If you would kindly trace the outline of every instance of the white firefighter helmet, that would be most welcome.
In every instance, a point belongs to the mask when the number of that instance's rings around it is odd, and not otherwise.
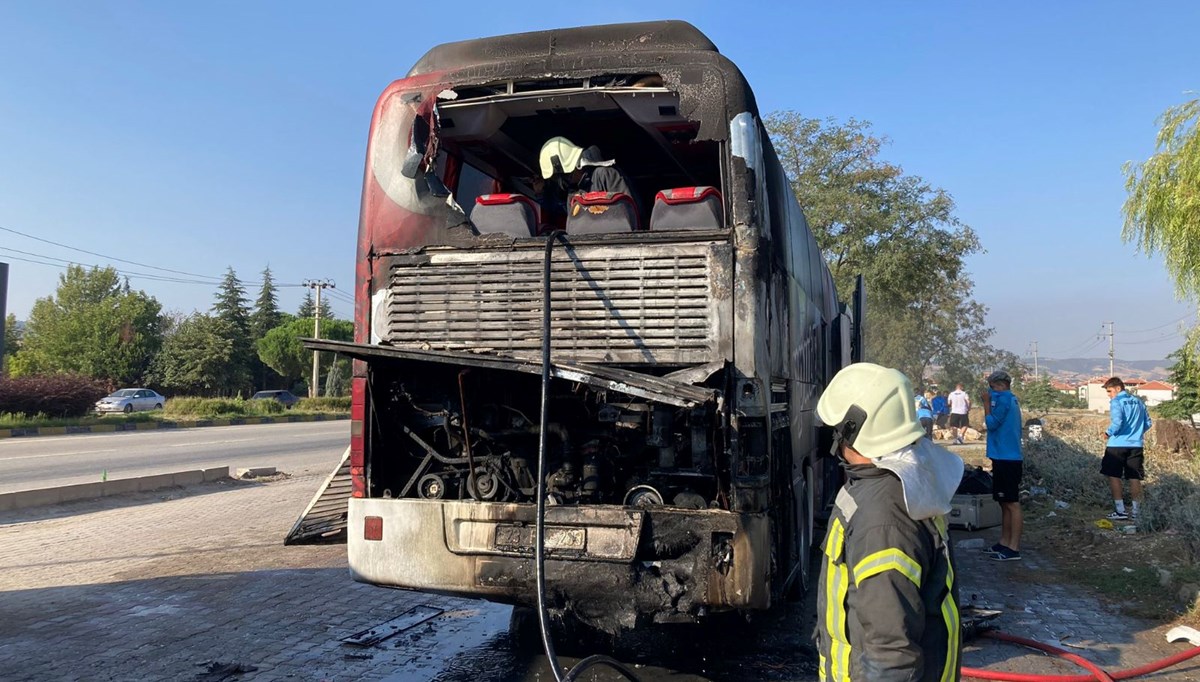
[[[926,434],[916,415],[912,387],[906,376],[897,370],[870,363],[860,362],[845,367],[836,374],[820,397],[816,411],[824,424],[838,428],[847,444],[863,456],[876,459],[912,444]]]
[[[550,179],[555,175],[556,171],[554,160],[556,156],[562,173],[568,174],[576,170],[579,166],[584,149],[576,145],[565,137],[557,136],[551,138],[544,143],[539,154],[539,165],[543,178]]]

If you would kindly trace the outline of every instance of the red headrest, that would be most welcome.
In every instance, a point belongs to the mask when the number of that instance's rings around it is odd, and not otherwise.
[[[582,205],[610,205],[615,204],[621,201],[627,201],[632,203],[632,198],[626,194],[618,192],[614,193],[599,191],[577,194],[572,196],[572,203],[576,202]]]
[[[476,205],[510,205],[520,203],[524,203],[536,208],[536,205],[530,198],[520,194],[502,193],[497,194],[484,194],[476,197]]]
[[[718,190],[710,186],[702,186],[698,187],[685,187],[662,190],[657,193],[655,201],[661,201],[669,205],[698,203],[710,197],[715,197],[719,203],[721,195]]]

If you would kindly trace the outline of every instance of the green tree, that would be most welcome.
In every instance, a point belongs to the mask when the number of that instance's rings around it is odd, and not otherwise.
[[[873,134],[869,123],[852,119],[844,123],[806,118],[791,111],[773,113],[764,121],[790,182],[842,296],[852,290],[854,276],[864,274],[868,292],[866,354],[873,361],[900,369],[921,385],[931,365],[959,361],[963,356],[982,357],[995,353],[987,342],[993,332],[984,325],[985,308],[973,299],[973,283],[965,269],[964,258],[982,249],[974,231],[956,218],[954,202],[947,192],[879,158],[887,139]]]
[[[244,287],[232,267],[229,267],[218,288],[211,311],[212,315],[226,323],[219,328],[225,334],[233,349],[230,358],[231,366],[226,374],[229,383],[224,389],[230,395],[250,390],[252,386],[254,363],[254,343],[251,337],[250,324],[250,313]]]
[[[1171,368],[1170,381],[1176,388],[1173,399],[1162,403],[1157,407],[1158,413],[1167,419],[1188,419],[1193,414],[1200,412],[1200,362],[1196,350],[1196,335],[1194,331],[1182,347],[1169,354],[1168,358],[1175,361]]]
[[[1052,386],[1048,377],[1041,377],[1036,379],[1023,382],[1017,392],[1023,412],[1025,417],[1043,416],[1053,408],[1063,406],[1063,399],[1064,395]]]
[[[1160,126],[1156,141],[1156,152],[1142,164],[1128,162],[1124,166],[1128,196],[1123,208],[1124,222],[1122,237],[1127,242],[1133,242],[1146,254],[1160,253],[1180,295],[1200,297],[1200,97],[1169,108],[1157,119]]]
[[[259,293],[250,317],[250,329],[252,338],[256,340],[263,337],[267,332],[281,324],[283,313],[278,309],[277,293],[272,272],[268,266],[262,272],[262,281]]]
[[[310,291],[306,293],[297,312],[297,317],[312,319],[315,315],[316,306],[312,292]],[[327,297],[323,297],[321,302],[320,311],[321,320],[331,319],[334,317]]]
[[[230,322],[218,317],[196,313],[178,322],[166,337],[161,351],[155,359],[150,374],[152,382],[165,389],[184,394],[207,396],[227,395],[238,380],[235,358],[235,331]]]
[[[11,369],[14,375],[41,373],[76,373],[107,380],[117,385],[136,385],[143,382],[145,373],[163,341],[163,321],[159,302],[144,292],[129,289],[113,268],[86,268],[71,265],[60,277],[55,295],[37,300],[27,321],[19,350],[12,360]]]
[[[276,288],[272,272],[268,266],[262,272],[262,281],[259,292],[249,319],[250,339],[254,345],[268,332],[283,322],[284,314],[278,308]],[[258,358],[257,352],[253,352],[251,360],[253,374],[256,378],[256,388],[260,389],[278,385],[282,378]]]
[[[6,317],[5,323],[4,340],[4,354],[2,359],[0,359],[0,372],[6,370],[10,359],[16,354],[20,347],[20,343],[21,335],[17,327],[17,322],[15,314],[9,313]]]
[[[312,319],[296,318],[268,332],[257,344],[259,358],[268,366],[289,381],[299,381],[310,375],[312,363],[312,351],[305,349],[299,339],[313,337]],[[353,322],[332,319],[321,321],[321,335],[323,339],[349,341],[353,339]],[[323,354],[320,362],[324,372],[328,372],[333,354]]]

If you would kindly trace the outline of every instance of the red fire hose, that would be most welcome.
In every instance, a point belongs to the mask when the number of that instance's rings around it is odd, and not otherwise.
[[[1200,647],[1195,647],[1142,666],[1126,670],[1109,673],[1083,658],[1064,649],[1029,639],[994,631],[982,632],[981,636],[1021,645],[1059,656],[1077,664],[1090,672],[1086,675],[1049,675],[1005,672],[961,667],[961,677],[1004,682],[1107,682],[1131,679],[1159,671],[1200,655]]]

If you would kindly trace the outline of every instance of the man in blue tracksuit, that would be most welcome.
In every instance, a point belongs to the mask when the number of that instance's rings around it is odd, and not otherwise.
[[[1023,527],[1023,518],[1019,497],[1019,491],[1023,470],[1023,459],[1021,447],[1021,412],[1016,398],[1011,392],[1011,377],[1006,371],[998,370],[988,377],[989,390],[982,401],[987,431],[987,457],[992,460],[993,496],[1000,504],[1002,513],[1002,533],[1000,542],[990,549],[993,558],[1000,561],[1020,560],[1020,538]]]
[[[933,440],[933,412],[929,398],[918,390],[914,390],[914,398],[917,417],[928,439]]]
[[[1117,377],[1112,377],[1105,382],[1104,387],[1110,398],[1110,424],[1105,430],[1106,446],[1101,465],[1101,473],[1108,478],[1115,510],[1107,516],[1110,520],[1121,521],[1138,518],[1142,496],[1142,481],[1144,477],[1143,450],[1145,433],[1150,429],[1152,423],[1144,403],[1126,391],[1123,381]],[[1122,477],[1129,480],[1132,505],[1131,514],[1127,514],[1123,497]]]

